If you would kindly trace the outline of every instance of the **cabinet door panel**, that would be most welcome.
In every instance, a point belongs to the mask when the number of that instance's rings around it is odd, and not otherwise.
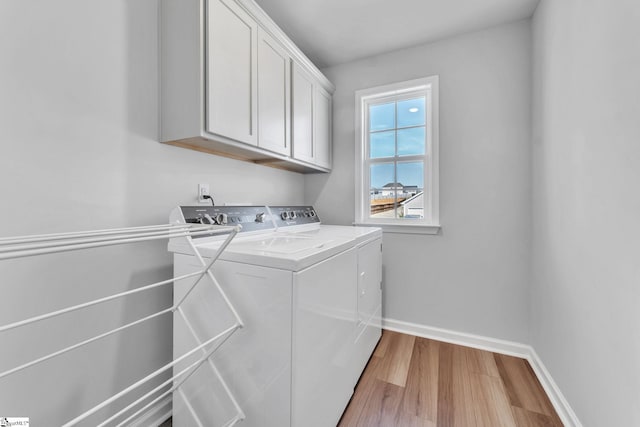
[[[255,118],[257,114],[256,97],[257,81],[255,69],[256,61],[257,23],[232,0],[209,0],[207,4],[207,31],[206,80],[207,86],[206,109],[206,131],[253,145],[257,145]]]
[[[258,37],[258,146],[284,155],[290,155],[289,131],[290,87],[290,56],[283,47],[263,30],[259,28]]]
[[[314,159],[313,138],[313,111],[314,87],[312,78],[302,69],[298,65],[294,63],[292,69],[292,134],[293,156],[296,159],[313,163]]]
[[[321,166],[329,168],[331,167],[331,104],[331,96],[321,88],[317,86],[315,96],[315,106],[314,111],[315,115],[314,122],[314,145],[315,163]]]

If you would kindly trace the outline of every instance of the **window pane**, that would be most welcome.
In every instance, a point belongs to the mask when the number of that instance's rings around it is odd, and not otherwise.
[[[370,166],[371,176],[371,190],[381,190],[385,185],[394,181],[394,163],[382,163],[380,164],[375,164]]]
[[[370,158],[391,157],[395,156],[395,131],[386,131],[384,132],[378,132],[370,134]]]
[[[371,105],[369,108],[369,127],[370,131],[386,130],[395,128],[395,103],[390,103],[375,105]]]
[[[394,170],[394,164],[392,163],[370,165],[370,217],[393,218],[395,217],[394,205],[395,199]]]
[[[417,218],[424,218],[424,197],[423,193],[424,185],[424,162],[405,162],[397,164],[397,169],[398,183],[402,185],[402,191],[398,191],[398,218],[414,219]]]
[[[421,155],[425,154],[425,127],[417,127],[413,128],[401,129],[397,131],[398,145],[398,156],[409,155]]]
[[[418,191],[422,191],[424,182],[424,165],[422,161],[417,162],[402,162],[398,163],[398,171],[397,169],[398,182],[402,184],[405,187],[409,186],[413,186],[417,187]]]
[[[398,127],[418,126],[425,125],[425,97],[413,99],[398,102],[397,105]]]

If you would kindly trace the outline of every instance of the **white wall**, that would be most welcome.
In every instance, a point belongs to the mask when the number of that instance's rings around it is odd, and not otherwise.
[[[42,1],[2,0],[0,10],[0,236],[165,223],[171,208],[179,204],[193,204],[198,182],[209,182],[216,202],[241,202],[295,204],[303,203],[303,180],[296,174],[160,144],[158,140],[158,8],[156,0],[74,0]],[[59,425],[171,359],[171,321],[167,318],[49,363],[27,373],[0,380],[0,416],[29,416],[33,425]],[[171,258],[166,251],[166,241],[0,263],[0,325],[67,305],[167,278],[171,273]],[[0,371],[128,320],[135,319],[172,303],[170,288],[64,318],[47,325],[0,335]]]
[[[640,190],[640,78],[640,3],[634,0],[596,1],[565,0],[561,1],[542,0],[533,18],[534,40],[534,90],[533,165],[534,179],[532,323],[533,345],[585,426],[640,426]]]
[[[332,174],[306,176],[306,202],[316,205],[324,223],[352,224],[354,216],[354,92],[360,89],[438,74],[440,78],[440,181],[442,234],[437,236],[384,234],[384,316],[388,318],[528,343],[528,291],[530,272],[530,220],[531,200],[530,177],[530,20],[519,22],[329,68],[323,70],[337,88],[334,98],[334,169]]]

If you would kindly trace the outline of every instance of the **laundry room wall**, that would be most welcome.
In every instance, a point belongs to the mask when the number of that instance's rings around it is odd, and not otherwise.
[[[323,222],[350,225],[354,220],[354,92],[361,89],[433,75],[440,76],[440,214],[442,229],[439,235],[384,234],[384,275],[383,314],[386,318],[528,343],[528,292],[530,268],[531,179],[530,174],[530,61],[531,51],[530,20],[518,22],[328,68],[323,70],[337,88],[334,97],[334,169],[332,175],[312,175],[305,177],[306,202],[316,205]]]
[[[0,237],[166,223],[171,209],[180,204],[194,204],[198,183],[209,183],[216,203],[249,203],[303,204],[304,183],[301,175],[161,144],[158,140],[158,4],[157,0],[116,1],[79,0],[35,1],[3,0],[0,9]],[[60,425],[169,361],[172,349],[172,319],[166,318],[63,356],[24,372],[0,380],[0,416],[29,416],[33,425]],[[0,262],[0,325],[167,278],[172,274],[172,261],[164,241]],[[17,331],[0,333],[0,371],[171,305],[171,287],[60,318],[45,325],[37,325]],[[96,418],[87,424],[96,426]]]
[[[542,0],[533,18],[534,70],[533,170],[534,174],[532,324],[532,344],[562,391],[585,426],[640,426],[640,264],[638,260],[640,252],[640,143],[640,48],[640,3],[632,0],[617,0],[609,2],[568,0],[560,1]]]

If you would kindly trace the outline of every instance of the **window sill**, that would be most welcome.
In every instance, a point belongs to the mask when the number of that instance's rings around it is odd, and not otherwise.
[[[382,229],[383,233],[404,234],[413,234],[436,235],[440,233],[441,227],[440,225],[419,225],[399,224],[377,223],[366,222],[368,223],[355,222],[354,226],[365,226],[378,227]]]

